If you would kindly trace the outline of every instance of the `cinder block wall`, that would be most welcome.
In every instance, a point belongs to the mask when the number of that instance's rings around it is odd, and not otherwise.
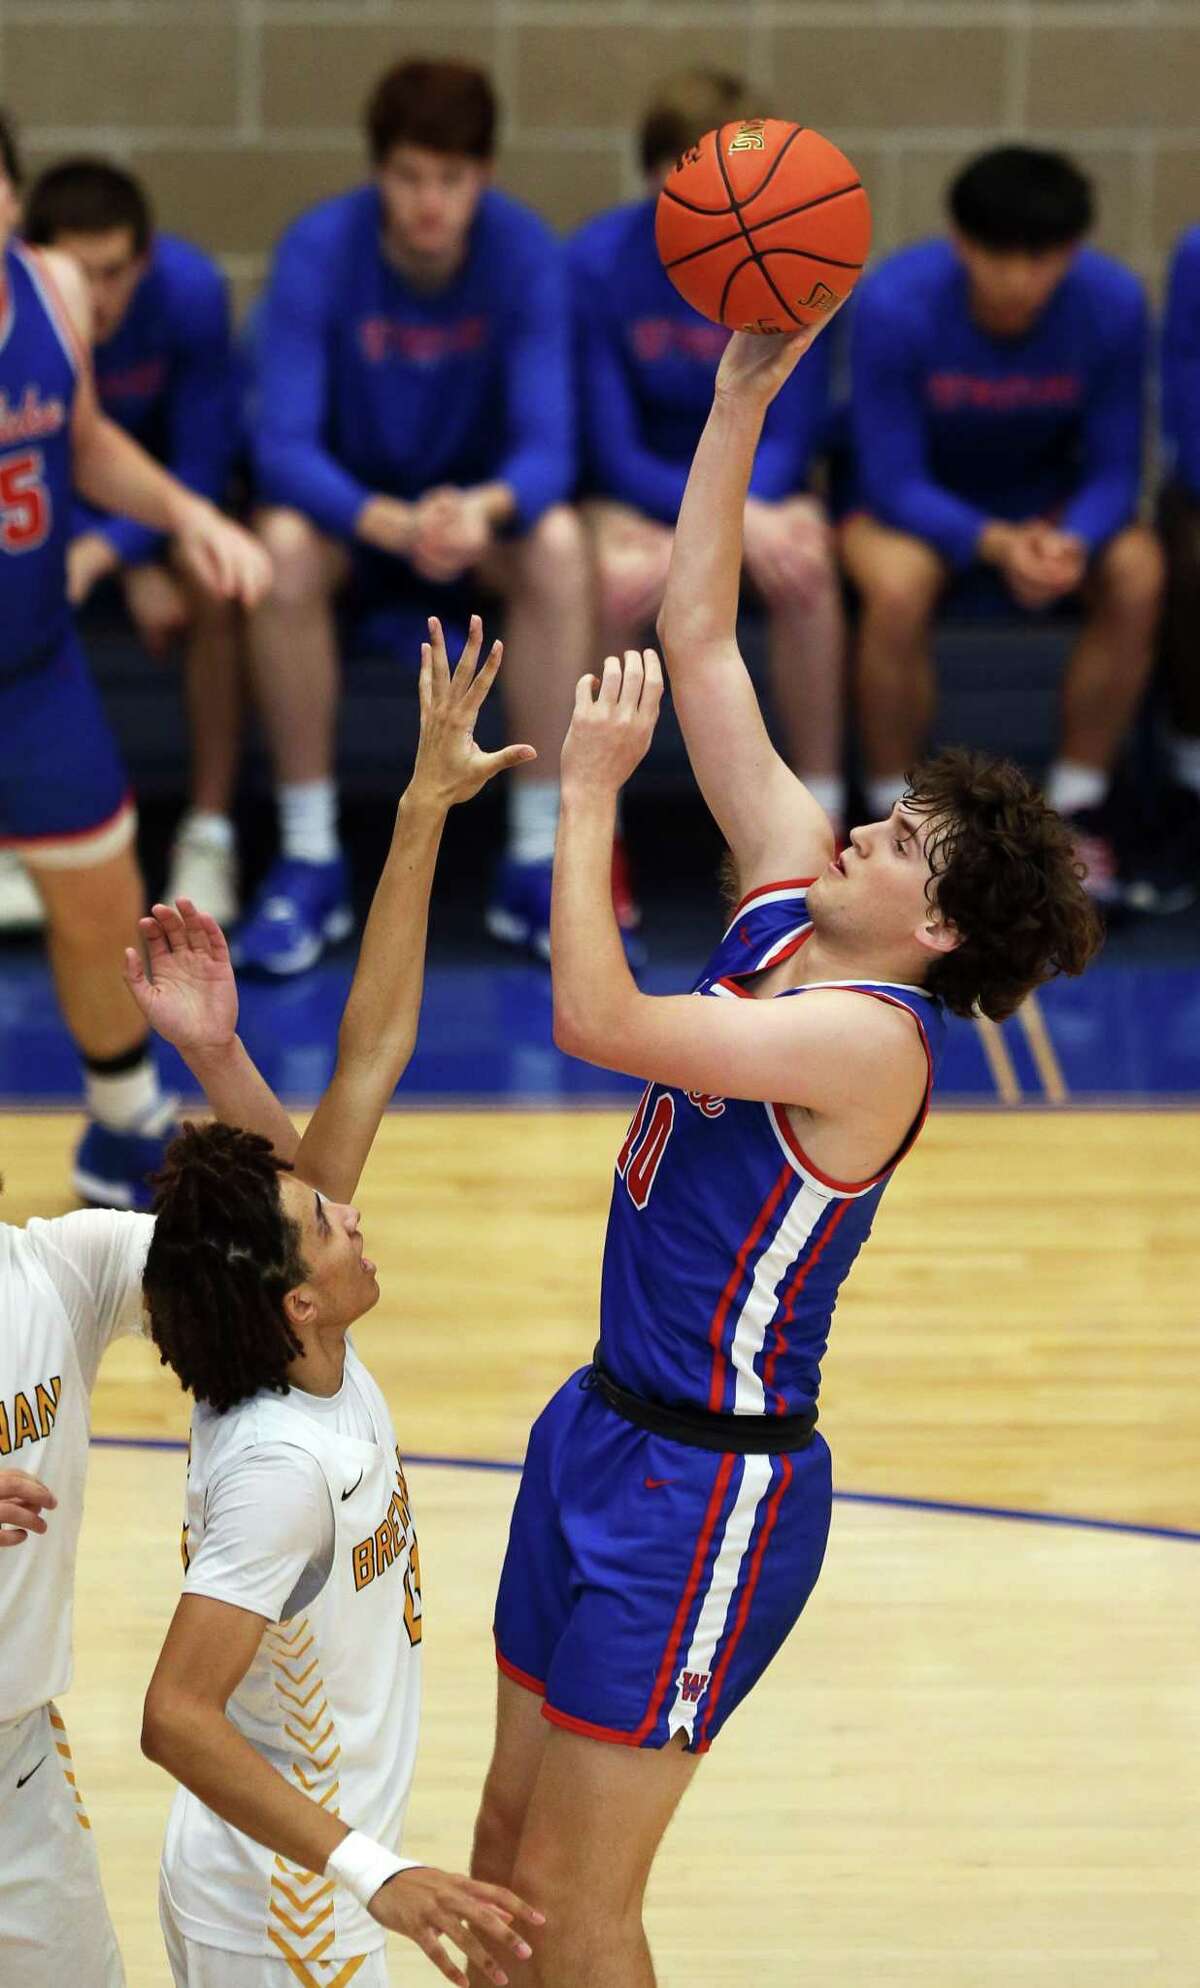
[[[408,52],[468,56],[491,66],[505,106],[501,182],[564,227],[638,189],[629,130],[654,83],[682,65],[717,63],[747,75],[767,110],[806,121],[835,138],[858,164],[876,207],[878,248],[892,247],[937,226],[945,177],[980,145],[1022,135],[1070,148],[1094,176],[1101,204],[1100,243],[1137,266],[1157,291],[1172,239],[1200,214],[1200,5],[1194,0],[828,0],[823,6],[802,0],[0,0],[0,96],[19,122],[31,168],[78,148],[101,149],[145,175],[164,225],[189,235],[221,256],[243,301],[255,290],[278,230],[299,208],[361,176],[360,108],[373,76]]]

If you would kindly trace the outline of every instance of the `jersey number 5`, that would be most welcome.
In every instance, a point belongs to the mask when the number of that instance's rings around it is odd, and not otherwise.
[[[35,450],[0,460],[0,546],[5,552],[17,554],[33,550],[44,543],[49,534],[51,515],[50,495],[42,479],[43,455]]]
[[[646,1207],[674,1125],[676,1101],[668,1092],[660,1094],[651,1111],[650,1104],[655,1086],[650,1083],[643,1094],[617,1159],[617,1171],[624,1181],[633,1204],[640,1211]]]

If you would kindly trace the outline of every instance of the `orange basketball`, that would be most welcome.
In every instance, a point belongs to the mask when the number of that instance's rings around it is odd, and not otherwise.
[[[709,132],[677,162],[658,199],[655,243],[674,288],[703,316],[737,330],[786,332],[821,321],[851,291],[861,272],[870,246],[870,204],[855,169],[838,148],[815,131],[778,119],[751,119]]]

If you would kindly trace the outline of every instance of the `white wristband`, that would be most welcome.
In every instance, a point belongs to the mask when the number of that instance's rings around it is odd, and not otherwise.
[[[327,1860],[325,1872],[342,1883],[363,1907],[367,1907],[379,1888],[396,1874],[419,1866],[418,1861],[402,1859],[365,1834],[352,1830],[336,1847]]]

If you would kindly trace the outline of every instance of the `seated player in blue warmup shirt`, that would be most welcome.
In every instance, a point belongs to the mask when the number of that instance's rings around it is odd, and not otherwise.
[[[183,240],[155,231],[147,195],[133,176],[102,160],[78,157],[47,170],[33,187],[26,210],[25,234],[33,243],[66,251],[80,264],[88,284],[96,333],[92,356],[102,410],[189,488],[218,504],[224,498],[238,444],[238,409],[228,288],[223,274],[207,255]],[[69,598],[79,608],[107,575],[118,576],[125,604],[146,649],[157,658],[184,637],[186,698],[192,739],[191,806],[177,834],[167,886],[167,897],[187,896],[224,923],[236,915],[236,878],[231,811],[242,717],[237,610],[195,584],[170,541],[132,520],[77,500],[67,561]]]
[[[1081,244],[1094,216],[1089,184],[1069,161],[1054,153],[1005,146],[974,159],[950,187],[951,238],[922,242],[891,257],[859,286],[852,330],[852,414],[862,510],[843,527],[843,556],[862,597],[859,704],[872,813],[880,813],[903,787],[903,769],[920,753],[935,698],[929,624],[950,579],[980,564],[994,568],[1015,604],[1035,613],[1082,590],[1084,622],[1065,674],[1060,745],[1046,784],[1050,803],[1071,819],[1093,896],[1111,902],[1121,894],[1101,812],[1116,759],[1147,679],[1162,590],[1162,557],[1154,534],[1137,522],[1148,320],[1141,285],[1127,269]]]
[[[557,757],[590,638],[590,589],[583,529],[565,501],[575,481],[565,258],[545,224],[490,185],[497,105],[487,75],[470,65],[409,61],[384,74],[366,107],[373,180],[302,215],[280,242],[263,307],[254,445],[260,532],[274,559],[277,585],[252,627],[255,678],[279,782],[282,853],[236,943],[239,961],[279,975],[305,970],[350,923],[346,868],[337,843],[333,756],[338,671],[332,601],[348,582],[388,593],[441,586],[469,574],[507,600],[506,714],[511,734],[534,744],[540,759],[513,781],[509,847],[487,916],[496,937],[547,950],[550,876],[558,804]]]
[[[640,637],[659,611],[688,468],[708,413],[716,368],[730,334],[701,317],[679,296],[663,270],[653,238],[656,195],[679,155],[706,131],[749,113],[741,80],[719,72],[688,71],[669,81],[646,109],[639,134],[647,197],[588,220],[570,244],[579,359],[580,422],[588,521],[597,564],[602,648],[619,652]],[[832,533],[819,503],[805,488],[829,413],[831,341],[823,341],[771,406],[752,476],[744,520],[744,572],[768,611],[771,690],[789,760],[841,830],[845,815],[842,767],[844,625]]]
[[[1162,516],[1169,571],[1164,636],[1171,724],[1171,761],[1176,780],[1192,794],[1200,798],[1200,657],[1196,638],[1200,626],[1200,224],[1187,229],[1176,245],[1170,271],[1162,338],[1162,411],[1171,475],[1163,497]]]

